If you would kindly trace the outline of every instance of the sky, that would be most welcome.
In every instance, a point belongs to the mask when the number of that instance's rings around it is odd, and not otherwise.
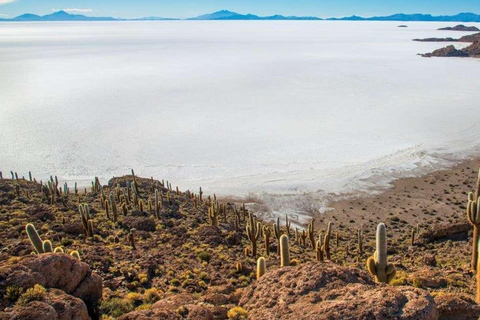
[[[264,16],[276,14],[304,16],[316,16],[324,18],[357,15],[363,16],[388,15],[396,13],[429,13],[435,15],[452,15],[461,12],[469,12],[480,13],[480,0],[474,0],[200,0],[199,0],[0,0],[0,17],[14,17],[24,13],[32,13],[41,15],[48,14],[61,9],[73,13],[94,16],[109,16],[125,18],[135,18],[149,16],[180,18],[187,18],[224,9],[244,14],[251,13]]]

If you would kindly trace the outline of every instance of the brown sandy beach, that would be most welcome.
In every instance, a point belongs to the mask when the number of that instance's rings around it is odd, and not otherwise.
[[[468,193],[474,190],[480,164],[480,158],[475,158],[464,162],[446,170],[434,171],[424,176],[412,178],[404,178],[394,181],[393,187],[377,195],[356,197],[333,202],[327,205],[333,209],[320,216],[318,221],[336,221],[348,227],[358,228],[360,224],[368,228],[373,228],[377,223],[390,220],[396,217],[414,226],[426,227],[436,223],[465,222],[465,206]]]

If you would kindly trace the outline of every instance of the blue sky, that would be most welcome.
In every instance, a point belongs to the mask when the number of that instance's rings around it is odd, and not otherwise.
[[[80,13],[93,16],[110,16],[128,18],[151,16],[176,17],[181,18],[190,17],[225,9],[242,13],[252,13],[260,15],[269,15],[276,14],[306,16],[332,17],[349,16],[354,14],[363,16],[386,15],[397,13],[430,13],[435,15],[454,14],[461,12],[469,12],[480,13],[480,0],[474,0],[327,0],[0,0],[0,17],[4,16],[13,17],[24,13],[49,14],[56,10],[65,9],[72,13]]]

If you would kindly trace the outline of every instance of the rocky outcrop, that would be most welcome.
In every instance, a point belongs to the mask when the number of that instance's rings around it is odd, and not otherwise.
[[[473,26],[468,27],[464,25],[459,25],[452,27],[446,27],[437,29],[439,30],[456,31],[462,31],[471,32],[480,31],[477,27]]]
[[[437,313],[434,300],[426,291],[411,287],[395,287],[383,284],[375,284],[367,273],[358,269],[338,266],[332,263],[308,263],[293,267],[284,267],[265,274],[261,279],[245,289],[239,304],[249,312],[249,318],[254,319],[410,319],[437,319]]]
[[[460,240],[468,238],[468,232],[473,228],[467,221],[463,222],[452,224],[448,223],[442,224],[436,224],[421,232],[418,238],[418,242],[423,244],[432,242],[434,241],[451,239],[449,240]]]
[[[472,43],[480,40],[480,33],[475,33],[477,34],[467,35],[457,39],[449,37],[445,38],[429,38],[417,39],[413,39],[413,41],[422,42],[459,42]]]
[[[86,320],[90,319],[85,303],[80,299],[67,294],[60,290],[51,288],[45,296],[43,301],[32,301],[25,305],[16,305],[11,311],[0,314],[0,319],[4,320],[33,319],[39,320],[44,319],[49,320],[53,319],[64,320]]]
[[[102,281],[101,277],[93,273],[88,265],[74,258],[67,254],[49,253],[50,254],[31,255],[22,257],[17,261],[13,263],[5,260],[0,266],[0,296],[4,296],[8,287],[16,287],[21,288],[25,291],[37,284],[49,289],[59,289],[67,295],[75,297],[79,301],[83,301],[89,313],[92,318],[98,318],[97,305],[102,296]],[[0,301],[0,307],[5,308],[10,302],[4,299]],[[54,291],[58,297],[60,292]],[[16,309],[23,312],[24,309]],[[57,299],[54,301],[59,301],[62,299]],[[57,302],[55,305],[60,306]]]
[[[442,294],[435,297],[435,301],[437,305],[439,320],[474,320],[479,319],[480,315],[480,306],[478,305],[472,300],[470,298],[457,295],[449,294]]]
[[[461,50],[456,49],[453,45],[451,45],[446,47],[439,49],[436,50],[431,53],[421,54],[422,57],[469,57],[469,54]]]

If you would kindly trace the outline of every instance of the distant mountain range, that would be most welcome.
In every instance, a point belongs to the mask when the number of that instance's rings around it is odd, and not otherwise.
[[[359,16],[355,16],[339,18],[327,18],[325,20],[352,21],[432,21],[455,22],[480,22],[480,15],[472,13],[462,13],[452,16],[434,16],[427,14],[396,14],[388,16],[382,16],[365,18]],[[41,16],[27,13],[11,19],[0,19],[0,21],[118,21],[131,20],[135,21],[142,20],[181,20],[183,19],[156,17],[147,17],[135,19],[125,19],[109,17],[93,17],[81,15],[70,14],[62,10],[48,15]],[[241,14],[226,10],[223,10],[209,14],[201,15],[197,17],[190,18],[182,20],[323,20],[325,19],[311,16],[304,17],[276,15],[263,17],[252,14]]]

